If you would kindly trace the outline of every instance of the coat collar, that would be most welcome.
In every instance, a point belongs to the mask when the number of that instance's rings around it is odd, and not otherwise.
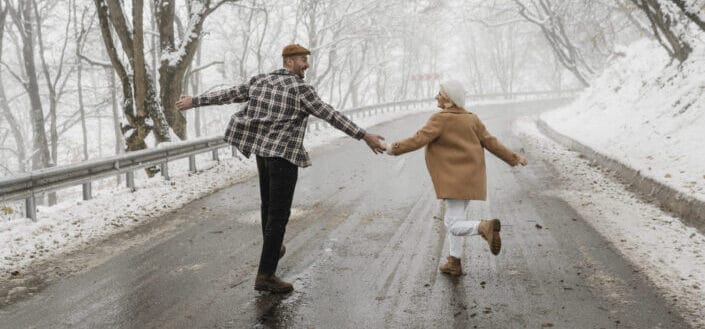
[[[462,108],[461,108],[455,106],[452,107],[443,109],[442,108],[441,112],[448,113],[460,114],[469,113],[469,112]]]
[[[272,72],[271,73],[271,74],[282,75],[290,75],[295,76],[297,75],[287,69],[283,68],[279,69],[278,69]]]

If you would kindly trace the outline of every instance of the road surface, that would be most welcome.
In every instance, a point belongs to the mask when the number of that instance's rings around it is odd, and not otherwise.
[[[425,168],[422,151],[398,157],[372,154],[365,144],[345,137],[312,152],[313,166],[300,171],[293,212],[285,238],[287,253],[280,263],[279,276],[294,283],[295,292],[284,296],[257,292],[252,289],[261,245],[257,178],[216,192],[130,233],[114,237],[102,247],[82,252],[72,260],[86,263],[86,270],[55,280],[30,297],[0,309],[0,328],[543,328],[684,328],[688,327],[648,280],[565,202],[541,193],[551,187],[553,176],[551,166],[529,154],[530,166],[514,169],[488,154],[488,201],[472,203],[467,213],[470,218],[499,218],[503,222],[503,248],[499,257],[492,256],[485,242],[477,236],[466,239],[463,262],[466,275],[451,279],[436,270],[448,254],[439,206]],[[491,132],[516,151],[524,146],[508,130],[517,116],[546,110],[545,106],[493,106],[476,110]],[[391,141],[412,135],[432,113],[426,111],[371,128]],[[106,260],[92,261],[91,256],[119,245],[122,251]]]

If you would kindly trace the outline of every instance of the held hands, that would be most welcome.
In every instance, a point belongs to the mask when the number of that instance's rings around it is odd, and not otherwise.
[[[181,96],[180,98],[175,104],[178,110],[183,111],[193,108],[193,98],[190,96]]]
[[[369,133],[365,133],[363,137],[364,140],[370,148],[375,154],[379,154],[384,152],[386,149],[385,145],[381,142],[385,139],[380,135],[378,135]]]
[[[386,150],[385,154],[386,153],[388,155],[394,155],[392,148],[392,144],[383,144]]]

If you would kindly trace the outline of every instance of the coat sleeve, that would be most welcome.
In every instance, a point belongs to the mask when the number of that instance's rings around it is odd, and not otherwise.
[[[391,147],[392,148],[391,155],[398,155],[414,151],[423,147],[437,139],[442,132],[443,124],[441,116],[438,113],[431,116],[425,126],[415,133],[415,135],[409,138],[393,143]]]
[[[234,103],[241,103],[249,100],[249,92],[250,86],[256,82],[260,78],[264,75],[253,76],[247,83],[237,85],[227,89],[219,90],[204,94],[193,98],[194,107],[197,107],[211,105],[220,105]]]
[[[478,119],[477,122],[478,132],[478,136],[483,147],[499,158],[501,159],[511,166],[516,166],[519,161],[519,156],[509,149],[502,144],[497,138],[490,134],[483,123]]]

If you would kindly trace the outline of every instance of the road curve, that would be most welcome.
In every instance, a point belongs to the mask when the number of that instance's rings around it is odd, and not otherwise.
[[[360,142],[345,137],[312,152],[313,166],[300,171],[293,213],[285,238],[287,253],[280,263],[279,275],[295,284],[295,293],[283,296],[255,292],[252,287],[261,245],[256,178],[206,196],[132,234],[115,237],[105,244],[128,244],[142,235],[150,235],[109,260],[56,281],[29,298],[0,309],[0,328],[543,328],[684,328],[688,327],[643,275],[563,201],[540,193],[551,188],[552,169],[540,159],[532,159],[529,167],[515,169],[488,155],[488,201],[470,204],[468,217],[502,219],[503,249],[498,257],[491,256],[484,240],[474,236],[466,240],[463,264],[466,275],[453,279],[439,273],[437,268],[448,253],[439,207],[425,168],[422,151],[398,157],[374,155]],[[476,109],[488,129],[513,149],[520,150],[523,145],[508,132],[512,121],[518,116],[545,110],[548,104],[525,106],[490,106]],[[391,141],[412,135],[432,113],[428,111],[371,128]],[[169,226],[168,230],[155,230],[155,225]]]

